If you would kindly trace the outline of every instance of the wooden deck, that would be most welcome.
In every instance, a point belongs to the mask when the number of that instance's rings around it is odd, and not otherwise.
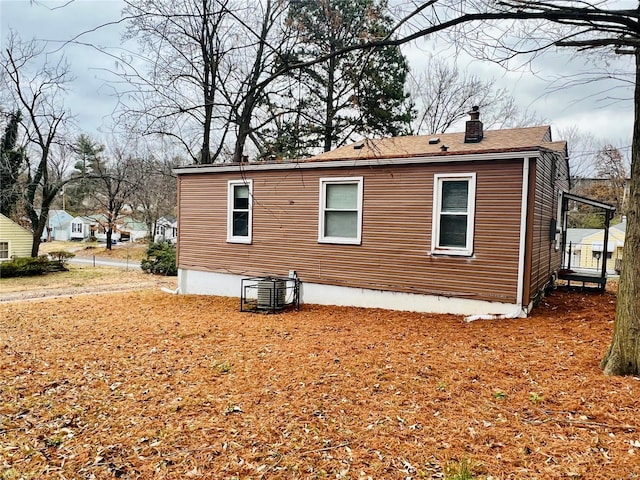
[[[559,280],[565,280],[569,289],[576,287],[572,286],[572,282],[580,284],[582,289],[596,289],[604,291],[607,279],[606,275],[604,276],[599,272],[580,272],[569,270],[561,270],[558,274]]]

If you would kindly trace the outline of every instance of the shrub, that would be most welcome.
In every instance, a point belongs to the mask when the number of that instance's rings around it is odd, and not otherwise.
[[[33,257],[19,257],[7,262],[0,263],[0,277],[5,278],[11,277],[40,275],[51,270],[51,263],[46,255],[45,256]]]
[[[176,251],[175,247],[167,242],[160,242],[158,243],[151,243],[146,252],[146,257],[141,262],[141,267],[143,271],[147,273],[167,275],[168,276],[177,276],[176,255]]]
[[[50,271],[56,270],[61,271],[66,271],[66,265],[69,259],[75,257],[75,254],[67,251],[53,251],[48,254],[51,261],[50,267]]]

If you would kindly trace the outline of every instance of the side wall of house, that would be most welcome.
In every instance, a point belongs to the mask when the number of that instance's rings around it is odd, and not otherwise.
[[[561,191],[567,191],[569,187],[568,171],[565,159],[560,155],[547,152],[533,161],[531,178],[534,182],[533,194],[530,198],[529,213],[529,234],[528,243],[531,245],[527,296],[529,302],[534,302],[549,283],[552,276],[560,269],[562,257],[560,238],[556,233],[556,229],[560,228],[559,207],[559,196]]]
[[[236,173],[187,174],[179,176],[179,239],[178,265],[180,269],[250,276],[272,275],[285,276],[294,269],[302,281],[310,283],[511,303],[517,303],[519,236],[521,218],[522,160],[502,161],[370,167],[301,169]],[[476,173],[476,191],[474,253],[472,257],[430,256],[434,178],[435,173]],[[319,178],[363,176],[363,210],[362,243],[357,245],[318,244]],[[253,180],[253,224],[251,244],[227,243],[227,182],[244,178]]]
[[[15,257],[28,257],[31,255],[31,251],[33,239],[31,233],[26,230],[11,220],[4,216],[0,216],[0,242],[8,242],[9,246],[8,258]]]

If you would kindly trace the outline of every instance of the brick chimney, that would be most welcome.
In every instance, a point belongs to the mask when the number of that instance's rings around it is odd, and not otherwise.
[[[476,143],[480,142],[483,138],[483,125],[479,118],[480,116],[479,107],[474,105],[469,113],[471,119],[466,122],[465,135],[464,143]]]

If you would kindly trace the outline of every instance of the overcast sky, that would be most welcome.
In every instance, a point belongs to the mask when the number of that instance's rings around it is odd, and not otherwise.
[[[575,56],[571,50],[547,53],[533,65],[534,74],[526,68],[519,72],[507,72],[493,64],[456,57],[453,51],[440,44],[422,42],[403,48],[413,69],[419,70],[427,54],[437,54],[458,62],[459,68],[467,68],[476,75],[495,79],[497,86],[508,88],[513,94],[521,110],[534,111],[557,131],[576,125],[586,134],[614,144],[629,154],[633,117],[630,86],[620,88],[621,83],[614,81],[592,82],[564,89],[564,78],[585,69],[584,57]],[[93,135],[109,126],[111,113],[117,104],[107,71],[114,68],[115,60],[92,47],[63,43],[76,35],[120,18],[122,2],[118,0],[92,0],[58,1],[0,0],[0,25],[3,48],[10,28],[18,32],[23,40],[34,38],[49,40],[52,52],[56,47],[62,47],[76,78],[67,101],[70,110],[76,115],[80,129]],[[114,25],[82,36],[81,41],[116,50],[120,43],[122,26]],[[614,59],[614,64],[628,61],[628,59]],[[625,100],[612,101],[611,96]]]
[[[23,41],[34,38],[49,41],[47,50],[56,55],[63,52],[70,65],[71,70],[75,78],[66,101],[70,111],[76,116],[79,129],[93,135],[100,129],[104,129],[110,122],[110,116],[116,105],[116,98],[109,82],[112,78],[107,71],[114,68],[115,59],[101,53],[89,44],[109,48],[116,54],[123,28],[119,25],[101,28],[94,32],[83,35],[78,40],[88,45],[68,44],[67,41],[98,26],[119,20],[123,3],[118,0],[77,0],[69,4],[68,0],[51,2],[38,0],[33,4],[28,0],[0,0],[0,27],[2,31],[1,43],[4,48],[10,28],[18,33]]]

